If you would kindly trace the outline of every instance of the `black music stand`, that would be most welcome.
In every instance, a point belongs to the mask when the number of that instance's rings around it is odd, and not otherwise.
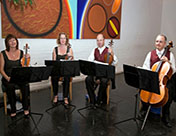
[[[157,72],[155,72],[147,70],[140,68],[135,67],[123,64],[124,71],[124,75],[126,83],[129,85],[139,89],[147,90],[147,91],[159,94],[159,77]],[[136,99],[134,113],[134,117],[127,119],[113,124],[115,125],[132,120],[134,120],[137,124],[137,118],[138,120],[136,113],[137,115],[137,98],[138,94],[135,95]],[[147,111],[147,113],[144,120],[142,125],[141,130],[143,130],[145,124],[148,116],[149,110],[150,112],[151,105],[150,105]]]
[[[45,60],[45,65],[51,67],[52,67],[51,77],[53,75],[57,75],[61,77],[72,77],[79,76],[80,74],[80,72],[79,61],[74,60],[64,61],[66,60],[61,61],[57,60],[59,61],[55,60]],[[65,101],[58,101],[60,102],[55,105],[45,110],[47,112],[61,105],[66,109],[69,109],[65,107],[64,102]],[[69,114],[71,114],[76,108],[76,106],[72,104],[69,103],[68,105],[71,107],[73,107],[73,108]]]
[[[85,75],[100,77],[103,77],[111,79],[115,77],[115,66],[103,64],[90,61],[83,60],[79,60],[80,66],[80,71]],[[94,109],[92,110],[99,109],[100,109],[104,111],[108,112],[108,111],[100,106],[94,105],[89,105],[87,106],[86,106],[77,110],[80,115],[85,118],[87,118],[80,112],[83,110],[90,109],[88,110]],[[95,90],[97,86],[95,86],[94,90]]]
[[[12,69],[11,77],[10,81],[11,83],[22,84],[26,84],[34,82],[38,82],[43,80],[47,80],[49,77],[49,76],[51,73],[52,68],[51,67],[47,67],[44,66],[40,67],[17,67]],[[31,110],[30,108],[29,116],[32,120],[36,129],[37,129],[38,134],[40,135],[39,131],[37,126],[41,120],[43,116],[43,115],[44,114],[40,113],[31,112]],[[32,115],[36,115],[40,116],[40,117],[37,123],[35,121]],[[13,122],[8,126],[10,126],[15,123],[19,121],[25,117],[22,117],[18,119]]]

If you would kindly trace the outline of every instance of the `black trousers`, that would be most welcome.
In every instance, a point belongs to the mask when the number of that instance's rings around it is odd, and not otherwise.
[[[169,95],[167,103],[162,107],[162,115],[163,117],[170,116],[170,107],[172,103],[173,100],[176,101],[176,72],[175,75],[174,73],[169,81],[168,79],[167,86]],[[143,102],[142,103],[142,109],[140,110],[145,110],[146,111],[148,107],[148,104],[147,104]]]
[[[30,93],[29,84],[19,84],[9,83],[8,81],[4,80],[2,80],[2,84],[5,86],[8,99],[9,102],[11,107],[11,113],[16,113],[16,98],[15,89],[17,89],[17,86],[19,88],[22,94],[22,105],[24,110],[29,110],[30,102]]]
[[[107,96],[106,91],[108,84],[109,79],[105,78],[100,78],[91,76],[87,76],[85,80],[86,86],[87,92],[88,90],[88,94],[90,98],[90,103],[95,104],[96,102],[99,103],[102,101],[103,103],[107,103]],[[96,82],[94,82],[98,79],[100,80],[100,84],[99,88],[97,102],[96,99],[95,91],[96,87],[95,89],[96,85]]]
[[[69,90],[69,88],[70,86],[69,87],[70,77],[63,77],[63,96],[64,98],[68,98]],[[57,96],[58,92],[58,82],[60,77],[58,76],[52,76],[51,79],[53,88],[54,96]]]

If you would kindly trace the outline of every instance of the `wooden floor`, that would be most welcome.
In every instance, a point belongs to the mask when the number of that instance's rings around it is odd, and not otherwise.
[[[32,120],[23,118],[19,121],[10,125],[12,122],[9,116],[5,116],[3,107],[0,108],[0,136],[33,136],[38,135],[39,132],[41,136],[57,136],[55,135],[64,136],[176,136],[176,105],[173,101],[171,109],[171,115],[173,127],[169,129],[163,125],[159,118],[151,114],[147,120],[147,122],[143,131],[140,130],[141,125],[141,121],[132,120],[122,123],[118,125],[113,124],[132,117],[134,117],[135,101],[135,94],[137,94],[137,89],[129,86],[124,82],[124,74],[120,74],[116,76],[116,89],[110,91],[110,106],[104,107],[109,111],[104,111],[100,109],[92,110],[91,109],[82,111],[81,112],[85,117],[85,118],[80,115],[77,110],[83,107],[87,104],[85,97],[86,90],[84,82],[74,83],[73,86],[73,99],[72,104],[76,106],[76,108],[70,115],[71,109],[67,110],[61,105],[51,110],[48,113],[44,111],[51,106],[50,95],[50,88],[36,92],[31,92],[31,104],[32,112],[42,113],[43,117],[37,126],[38,130],[36,129]],[[39,121],[40,116],[31,114],[35,122]],[[24,115],[22,114],[18,114],[18,119]]]

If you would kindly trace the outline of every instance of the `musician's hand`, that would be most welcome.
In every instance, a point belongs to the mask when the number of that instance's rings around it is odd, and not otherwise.
[[[112,48],[108,48],[108,52],[113,56],[114,54]]]
[[[70,52],[66,55],[68,56],[68,60],[73,60],[73,57],[71,53]]]
[[[169,62],[168,58],[165,56],[164,56],[160,59],[165,62]]]
[[[68,56],[68,60],[73,60],[73,56]]]
[[[30,54],[25,54],[25,58],[30,58]]]
[[[9,83],[10,81],[10,77],[7,77],[6,81],[7,80]]]
[[[97,84],[100,84],[100,79],[98,79],[94,82]]]

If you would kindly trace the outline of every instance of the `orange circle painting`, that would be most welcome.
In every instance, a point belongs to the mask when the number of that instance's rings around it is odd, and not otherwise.
[[[100,32],[105,28],[107,16],[106,17],[106,13],[104,9],[101,5],[97,4],[93,5],[89,10],[88,17],[88,22],[90,29],[96,33],[99,33]]]
[[[65,2],[62,2],[62,0],[51,0],[53,1],[36,0],[32,7],[32,9],[29,5],[25,6],[23,11],[19,8],[17,8],[13,5],[8,2],[10,1],[6,1],[6,3],[1,4],[2,14],[2,37],[5,37],[8,33],[12,33],[18,37],[21,38],[30,38],[34,37],[51,38],[56,38],[59,32],[64,32],[68,34],[70,34],[70,24],[64,22],[69,22],[69,15]]]
[[[80,36],[83,39],[91,39],[96,38],[97,34],[97,33],[101,33],[108,39],[120,39],[120,32],[121,14],[121,7],[122,0],[90,0],[87,4],[86,6],[85,13],[83,20],[82,20],[83,22],[81,27]]]

